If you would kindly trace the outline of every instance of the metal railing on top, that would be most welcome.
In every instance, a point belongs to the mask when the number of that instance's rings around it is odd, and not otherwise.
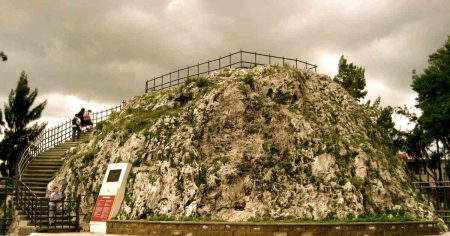
[[[185,82],[186,79],[190,77],[195,77],[207,75],[214,71],[220,70],[226,68],[249,68],[261,65],[274,65],[278,64],[283,65],[288,64],[297,68],[302,68],[316,71],[317,65],[296,59],[276,56],[268,54],[262,54],[255,52],[241,51],[240,51],[212,60],[208,60],[208,61],[174,71],[162,75],[146,81],[145,88],[145,92],[160,90],[179,85]]]

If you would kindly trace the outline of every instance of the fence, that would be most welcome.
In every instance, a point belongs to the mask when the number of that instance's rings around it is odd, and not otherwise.
[[[192,77],[204,76],[210,74],[211,72],[226,68],[249,68],[260,65],[274,65],[279,64],[283,65],[288,64],[297,68],[301,67],[308,70],[313,69],[316,71],[317,65],[296,59],[289,58],[270,55],[271,54],[262,54],[255,52],[241,51],[240,51],[212,60],[208,60],[208,61],[174,71],[146,81],[145,88],[145,92],[160,90],[171,87],[180,85],[180,84],[184,83],[187,78]]]
[[[71,119],[67,121],[54,127],[44,130],[37,138],[22,154],[17,164],[16,171],[16,176],[17,174],[20,180],[23,172],[28,165],[33,159],[41,153],[57,145],[67,141],[72,138],[72,126]],[[107,119],[112,112],[121,110],[122,106],[123,105],[119,105],[99,112],[93,113],[92,117],[92,121],[94,125],[99,122]]]
[[[37,227],[42,227],[48,229],[58,229],[75,231],[79,231],[79,221],[80,217],[79,212],[81,197],[79,196],[73,199],[68,198],[58,203],[56,209],[49,209],[49,199],[45,198],[39,197],[21,181],[22,175],[30,163],[41,153],[49,149],[67,141],[72,138],[72,126],[71,119],[60,125],[44,130],[38,137],[21,155],[15,169],[16,171],[15,181],[17,208],[22,210],[30,220],[33,225]],[[112,112],[122,110],[122,105],[98,112],[92,114],[92,121],[94,125],[101,121],[106,120]]]
[[[80,215],[79,210],[81,197],[77,197],[74,199],[66,198],[61,201],[55,203],[55,207],[50,208],[49,203],[49,198],[43,197],[39,197],[22,182],[16,178],[16,196],[17,208],[23,211],[27,216],[33,226],[48,229],[61,229],[75,231],[79,231],[79,223]]]
[[[11,202],[8,202],[8,196],[13,196],[14,192],[14,181],[12,178],[4,177],[0,177],[0,205],[2,209],[1,208],[0,215],[0,234],[2,235],[6,235],[8,228],[12,221],[12,212],[13,210]]]
[[[442,218],[447,225],[450,225],[450,181],[433,181],[429,182],[413,182],[419,190],[421,194],[425,194],[427,203],[433,205],[437,214]]]

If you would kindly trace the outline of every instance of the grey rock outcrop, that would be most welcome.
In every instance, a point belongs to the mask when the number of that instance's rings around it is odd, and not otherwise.
[[[308,71],[276,66],[268,66],[249,69],[227,69],[215,72],[205,78],[191,79],[183,86],[143,95],[129,100],[122,111],[114,114],[105,122],[99,124],[89,140],[66,156],[64,166],[51,184],[61,185],[67,195],[75,193],[86,195],[83,206],[87,222],[108,163],[127,162],[134,164],[128,181],[125,200],[120,210],[119,219],[135,219],[155,215],[208,217],[214,220],[244,221],[252,217],[267,217],[276,218],[291,217],[320,219],[330,217],[342,218],[389,211],[404,211],[417,218],[428,219],[435,217],[431,210],[420,199],[405,172],[402,164],[385,144],[386,139],[367,114],[366,108],[360,105],[343,89],[327,76]]]

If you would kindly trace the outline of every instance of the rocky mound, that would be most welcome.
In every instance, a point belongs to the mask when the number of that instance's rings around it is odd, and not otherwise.
[[[125,108],[97,126],[90,140],[68,153],[63,167],[49,187],[53,184],[61,185],[67,195],[76,193],[88,196],[82,202],[87,221],[108,163],[127,162],[134,164],[127,187],[125,200],[120,211],[119,219],[133,219],[146,218],[154,215],[206,217],[213,220],[244,221],[254,217],[268,217],[279,219],[291,217],[320,219],[334,217],[339,218],[402,211],[416,218],[427,219],[435,217],[428,207],[423,204],[404,171],[403,165],[393,155],[392,151],[385,145],[386,139],[367,114],[367,108],[358,104],[348,93],[327,76],[277,65],[250,69],[234,69],[218,71],[205,78],[189,79],[183,86],[143,95],[132,99],[124,104]]]

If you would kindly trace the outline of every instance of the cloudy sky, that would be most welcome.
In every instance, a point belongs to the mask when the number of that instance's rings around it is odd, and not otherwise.
[[[116,104],[133,96],[143,93],[145,80],[184,66],[214,58],[240,49],[307,60],[318,65],[318,72],[334,76],[337,72],[337,61],[342,53],[355,64],[364,66],[366,71],[368,98],[372,99],[381,96],[384,105],[413,105],[415,95],[410,86],[412,69],[420,71],[427,65],[427,56],[443,45],[450,32],[450,0],[418,1],[407,0],[383,1],[315,1],[287,0],[273,1],[257,0],[247,1],[173,0],[127,1],[16,1],[0,0],[0,50],[8,54],[9,60],[0,64],[0,104],[4,103],[11,88],[15,87],[20,72],[24,70],[28,74],[31,87],[39,89],[39,98],[48,100],[48,105],[43,115],[43,120],[49,120],[51,125],[68,118],[82,106],[96,110]]]

